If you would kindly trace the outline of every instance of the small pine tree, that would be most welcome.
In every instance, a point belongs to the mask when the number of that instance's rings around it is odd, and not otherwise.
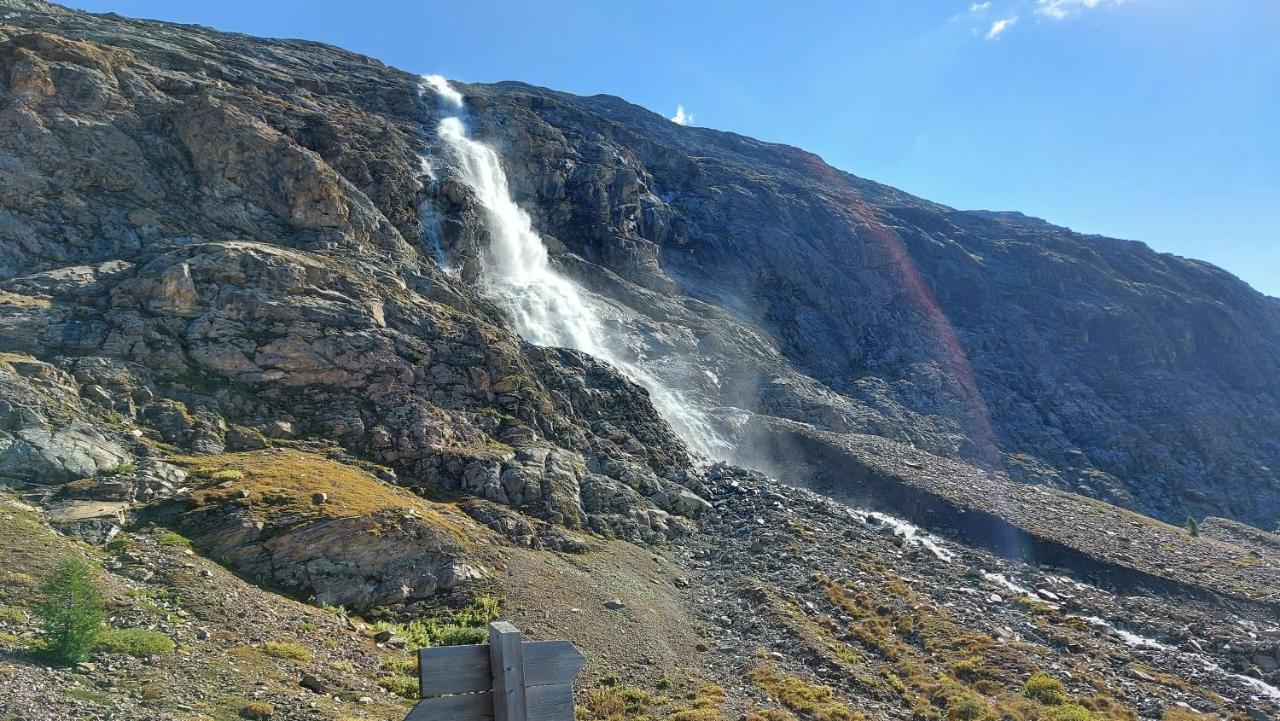
[[[43,581],[42,588],[44,603],[37,608],[46,637],[44,650],[53,661],[69,665],[84,661],[97,641],[103,625],[105,610],[102,596],[96,585],[94,568],[81,558],[72,557],[65,560]]]
[[[1200,534],[1200,530],[1198,522],[1191,516],[1187,516],[1183,525],[1192,537],[1198,537]]]

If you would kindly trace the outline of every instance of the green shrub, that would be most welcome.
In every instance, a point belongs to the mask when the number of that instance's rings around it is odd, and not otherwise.
[[[174,547],[187,548],[191,548],[192,544],[190,540],[178,533],[171,531],[166,531],[157,536],[157,542],[162,545]]]
[[[487,594],[482,594],[474,601],[453,614],[453,624],[461,626],[486,627],[489,623],[498,619],[500,614],[500,598]]]
[[[88,562],[74,557],[63,561],[43,582],[41,590],[45,601],[37,610],[45,635],[44,650],[53,661],[70,665],[85,660],[99,638],[105,616],[105,611],[102,596],[95,583],[95,571]]]
[[[419,695],[419,682],[417,678],[402,676],[385,676],[377,679],[378,686],[389,692],[408,699],[417,699]]]
[[[951,664],[950,669],[955,677],[965,682],[972,683],[982,678],[984,674],[984,670],[981,658],[971,657],[967,657]]]
[[[0,622],[17,625],[25,625],[29,619],[27,614],[22,609],[8,606],[0,605]]]
[[[130,543],[128,536],[122,532],[112,537],[104,547],[107,552],[115,554],[120,554],[125,552],[129,549]]]
[[[635,708],[649,706],[653,701],[652,696],[644,690],[634,687],[624,686],[617,689],[629,706]]]
[[[263,652],[270,656],[277,658],[294,660],[305,663],[309,663],[312,659],[312,654],[310,650],[296,643],[270,641],[263,644]]]
[[[386,661],[381,666],[382,670],[394,675],[403,676],[415,676],[419,673],[418,666],[418,659],[417,654],[410,656],[406,656],[396,657]]]
[[[239,714],[244,718],[253,721],[267,721],[272,718],[275,712],[275,708],[272,704],[265,702],[250,702],[241,707]]]
[[[583,698],[583,704],[580,710],[579,717],[593,720],[621,718],[627,710],[627,702],[617,690],[606,687],[588,691]]]
[[[959,721],[975,721],[985,714],[987,708],[974,696],[967,694],[950,697],[947,702],[947,718]]]
[[[369,630],[374,633],[386,630],[390,630],[396,635],[404,638],[408,647],[412,649],[435,646],[440,633],[441,627],[438,621],[432,618],[425,619],[415,619],[402,624],[397,624],[389,622],[381,622],[371,625]]]
[[[161,632],[145,629],[108,629],[102,632],[95,647],[105,652],[147,658],[174,650],[175,644],[169,636]]]
[[[1042,673],[1035,673],[1027,680],[1024,686],[1024,695],[1045,704],[1054,705],[1064,704],[1069,700],[1063,683],[1057,679]]]
[[[1187,516],[1184,523],[1184,527],[1192,537],[1198,537],[1200,534],[1200,529],[1199,524],[1193,516]]]
[[[473,602],[445,616],[415,619],[402,623],[383,621],[372,625],[369,630],[374,633],[388,630],[405,639],[409,648],[417,648],[488,643],[488,624],[499,617],[500,601],[495,595],[481,595]]]
[[[1079,704],[1071,703],[1058,706],[1049,716],[1049,721],[1094,721],[1095,717],[1089,710]]]
[[[451,625],[441,628],[436,640],[436,646],[452,646],[488,643],[489,635],[486,628],[481,628]]]

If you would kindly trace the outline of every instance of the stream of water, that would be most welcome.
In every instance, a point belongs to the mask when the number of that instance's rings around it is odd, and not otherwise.
[[[483,274],[487,293],[508,312],[519,335],[534,345],[573,348],[605,361],[648,391],[653,405],[690,448],[709,458],[722,458],[725,445],[700,410],[689,403],[657,375],[622,355],[607,339],[599,301],[552,266],[544,241],[533,228],[530,216],[514,202],[499,155],[490,146],[471,138],[465,119],[465,103],[462,95],[440,76],[424,76],[423,84],[437,95],[442,112],[436,131],[448,152],[448,161],[459,179],[470,187],[482,209],[491,240],[483,258]]]

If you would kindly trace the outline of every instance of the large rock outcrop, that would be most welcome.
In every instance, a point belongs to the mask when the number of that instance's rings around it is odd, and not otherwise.
[[[520,340],[479,290],[444,272],[424,244],[420,215],[427,170],[420,162],[424,118],[432,113],[413,77],[365,58],[311,43],[265,41],[192,28],[91,16],[38,2],[5,2],[0,28],[0,346],[0,479],[15,485],[54,485],[100,477],[103,486],[129,485],[121,470],[176,452],[207,454],[261,449],[270,437],[282,442],[321,440],[399,472],[399,482],[424,494],[465,494],[485,498],[564,527],[650,542],[686,532],[703,503],[687,451],[653,410],[644,391],[597,361],[573,352],[532,348]],[[254,573],[255,552],[219,550]],[[348,537],[365,526],[342,531],[331,523],[314,534]],[[283,584],[317,589],[323,584],[289,578]]]

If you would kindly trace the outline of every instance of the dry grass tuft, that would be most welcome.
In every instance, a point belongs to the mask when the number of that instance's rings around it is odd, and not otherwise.
[[[861,713],[855,712],[837,700],[830,686],[812,684],[800,677],[784,675],[769,666],[762,665],[754,668],[748,672],[748,676],[757,686],[791,710],[822,721],[860,721],[863,717]]]

